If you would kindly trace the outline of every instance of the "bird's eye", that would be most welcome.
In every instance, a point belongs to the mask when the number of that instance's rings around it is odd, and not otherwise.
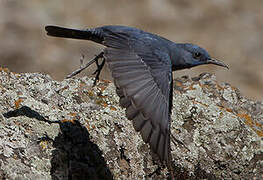
[[[199,59],[201,57],[201,53],[199,52],[195,52],[194,54],[194,58]]]

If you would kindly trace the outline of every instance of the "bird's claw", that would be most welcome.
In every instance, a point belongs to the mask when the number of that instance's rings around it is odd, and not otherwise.
[[[96,62],[95,60],[97,67],[97,68],[93,74],[94,76],[96,73],[95,79],[93,85],[94,86],[95,86],[97,81],[99,81],[99,77],[102,69],[105,63],[105,59],[103,57],[99,57],[103,59],[101,64],[98,63],[98,59],[96,59]]]

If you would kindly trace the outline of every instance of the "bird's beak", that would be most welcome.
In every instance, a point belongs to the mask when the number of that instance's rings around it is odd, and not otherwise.
[[[210,58],[212,59],[207,60],[206,64],[212,64],[224,67],[228,69],[229,69],[229,67],[221,61],[216,59]]]

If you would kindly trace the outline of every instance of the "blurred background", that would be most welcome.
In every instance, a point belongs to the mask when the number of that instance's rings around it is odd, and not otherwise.
[[[198,75],[203,72],[208,72],[216,74],[218,82],[227,82],[240,89],[241,93],[251,99],[263,101],[263,4],[263,0],[202,0],[204,1],[180,0],[88,0],[78,1],[66,0],[62,1],[54,0],[22,0],[0,0],[0,66],[7,67],[12,71],[17,72],[38,72],[47,73],[57,80],[61,80],[68,74],[79,67],[80,63],[81,54],[85,55],[85,62],[92,58],[103,48],[102,46],[88,41],[70,40],[48,37],[45,34],[44,25],[51,24],[79,28],[95,27],[105,25],[124,25],[137,27],[146,31],[158,34],[176,42],[188,42],[197,44],[206,49],[212,56],[222,60],[230,66],[230,71],[216,66],[206,65],[187,70],[176,72],[175,76],[189,75],[192,77]],[[102,78],[106,79],[110,79],[109,71],[105,68]],[[94,71],[86,70],[81,75],[89,75]]]

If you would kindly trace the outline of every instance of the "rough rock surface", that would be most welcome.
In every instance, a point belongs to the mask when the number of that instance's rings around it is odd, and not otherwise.
[[[168,170],[157,161],[138,133],[133,130],[132,123],[125,118],[125,110],[119,107],[114,85],[107,81],[101,81],[96,87],[92,87],[93,79],[85,77],[68,79],[60,82],[52,80],[50,76],[37,73],[29,73],[17,74],[5,69],[0,69],[0,179],[140,179],[163,179],[169,176]],[[172,142],[172,152],[176,179],[263,179],[263,103],[251,101],[242,96],[237,89],[228,84],[219,84],[216,80],[214,75],[203,74],[195,78],[182,77],[175,80],[172,122],[171,130],[174,137],[184,143]]]

